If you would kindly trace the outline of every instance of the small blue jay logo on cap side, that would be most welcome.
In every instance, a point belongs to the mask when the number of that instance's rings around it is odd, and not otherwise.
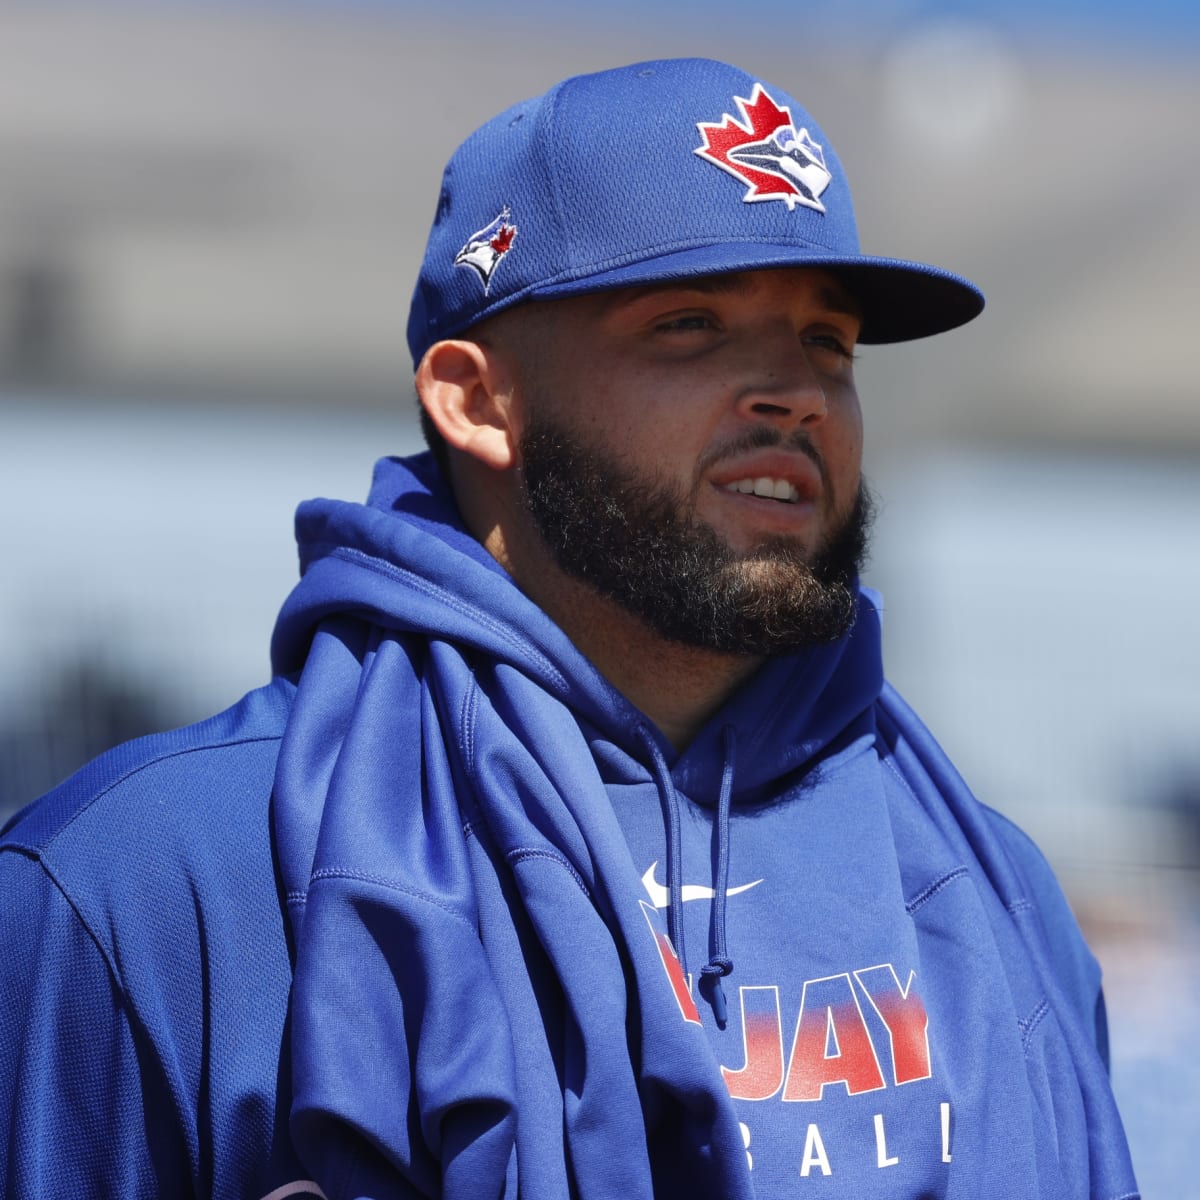
[[[474,233],[456,255],[453,265],[469,267],[476,273],[482,283],[485,295],[489,292],[491,281],[503,257],[509,252],[518,231],[516,225],[512,223],[510,210],[507,204],[498,216],[486,226]]]
[[[697,128],[703,140],[702,145],[694,149],[695,154],[719,167],[748,185],[743,202],[781,199],[791,211],[797,203],[823,213],[826,209],[819,198],[833,178],[826,165],[822,147],[813,140],[806,128],[795,129],[789,108],[779,106],[760,83],[756,83],[750,98],[734,97],[741,116],[740,121],[726,112],[719,123],[697,122]]]

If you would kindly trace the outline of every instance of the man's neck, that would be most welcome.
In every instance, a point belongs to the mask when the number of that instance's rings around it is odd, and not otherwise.
[[[720,709],[732,693],[758,669],[762,660],[751,656],[722,653],[666,640],[639,619],[606,599],[602,605],[615,611],[603,615],[581,604],[570,606],[558,614],[550,613],[577,646],[618,691],[651,720],[678,751],[686,748],[705,723]]]

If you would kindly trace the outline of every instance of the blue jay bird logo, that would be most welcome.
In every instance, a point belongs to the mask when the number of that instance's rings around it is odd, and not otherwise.
[[[509,206],[505,206],[494,220],[471,236],[455,257],[453,265],[469,267],[476,273],[482,283],[486,295],[493,277],[501,261],[511,248],[518,230],[515,224],[511,223]]]

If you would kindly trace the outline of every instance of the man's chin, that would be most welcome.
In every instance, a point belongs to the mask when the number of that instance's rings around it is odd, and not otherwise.
[[[760,550],[734,560],[727,568],[729,581],[746,590],[775,592],[804,585],[811,576],[812,570],[805,557],[798,553],[780,554],[778,550],[769,553]]]

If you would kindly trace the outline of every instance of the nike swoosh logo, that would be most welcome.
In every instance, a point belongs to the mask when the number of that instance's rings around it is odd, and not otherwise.
[[[275,1189],[261,1199],[264,1200],[287,1200],[292,1197],[307,1197],[311,1200],[315,1198],[325,1200],[325,1195],[314,1181],[295,1181]]]
[[[657,865],[656,860],[647,870],[641,879],[655,909],[663,909],[668,907],[670,900],[669,891],[666,886],[657,882],[654,875]],[[716,893],[713,888],[702,885],[685,885],[681,889],[683,901],[715,898]],[[732,896],[747,891],[764,881],[760,879],[747,884],[727,889],[726,896]]]

